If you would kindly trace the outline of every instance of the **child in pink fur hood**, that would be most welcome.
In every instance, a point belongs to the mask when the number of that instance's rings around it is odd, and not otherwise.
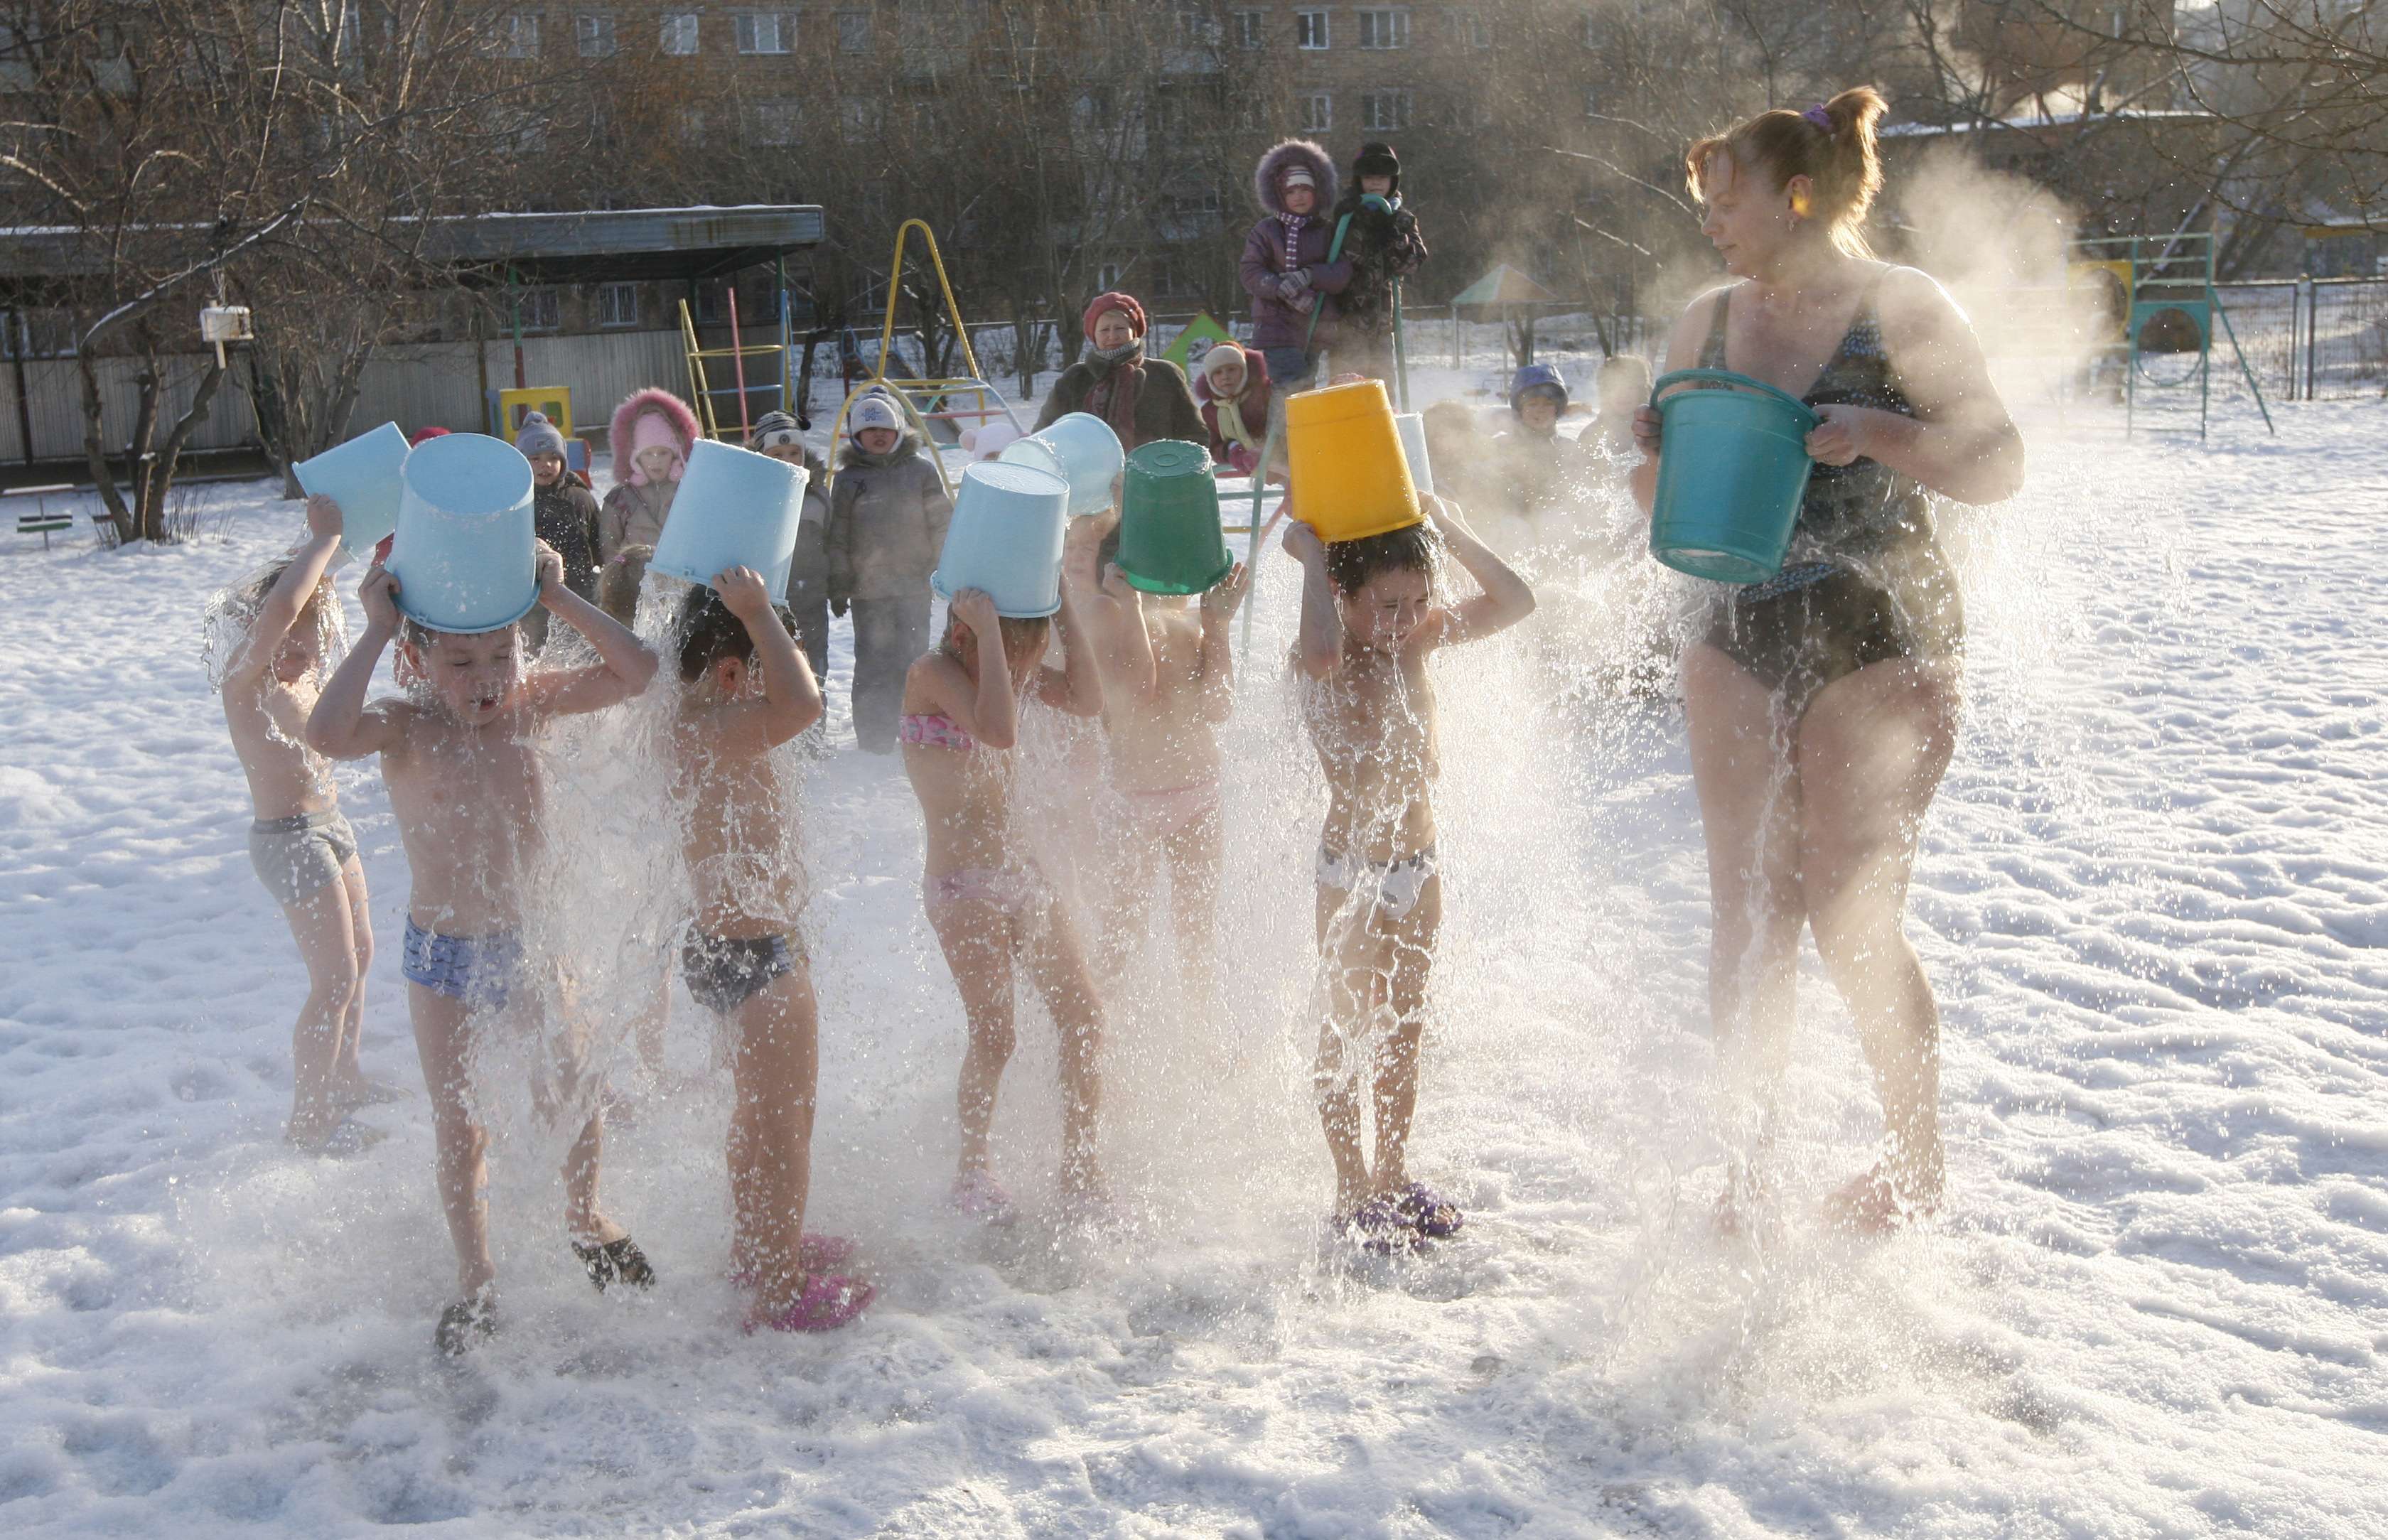
[[[692,408],[669,391],[650,387],[632,393],[614,411],[609,436],[615,484],[604,500],[599,518],[600,562],[612,563],[629,546],[654,546],[660,536],[689,455],[701,430]]]

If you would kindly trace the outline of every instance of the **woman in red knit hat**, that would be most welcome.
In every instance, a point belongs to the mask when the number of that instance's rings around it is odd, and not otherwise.
[[[1209,437],[1185,375],[1175,363],[1145,357],[1146,314],[1137,300],[1123,292],[1106,292],[1088,305],[1082,322],[1090,350],[1059,377],[1039,413],[1036,427],[1041,430],[1064,414],[1084,411],[1100,417],[1113,428],[1126,452],[1156,439],[1178,439],[1206,444]]]

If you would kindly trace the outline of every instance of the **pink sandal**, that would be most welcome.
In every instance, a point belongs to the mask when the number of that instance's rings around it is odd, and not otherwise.
[[[750,1317],[745,1329],[750,1332],[761,1327],[779,1331],[823,1331],[844,1327],[857,1318],[875,1299],[876,1289],[869,1283],[848,1276],[816,1273],[809,1276],[797,1301],[775,1314]]]

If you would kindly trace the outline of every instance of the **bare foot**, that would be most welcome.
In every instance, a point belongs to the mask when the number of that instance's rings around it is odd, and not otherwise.
[[[1941,1183],[1937,1172],[1929,1178],[1895,1182],[1880,1165],[1841,1186],[1823,1204],[1826,1228],[1847,1234],[1864,1236],[1887,1236],[1912,1224],[1929,1219],[1937,1215],[1941,1199]]]
[[[336,1113],[324,1119],[304,1121],[294,1118],[286,1131],[286,1141],[302,1153],[327,1159],[343,1159],[358,1155],[388,1137],[386,1131],[354,1121]]]
[[[399,1085],[374,1080],[361,1073],[344,1075],[337,1080],[332,1092],[332,1100],[336,1105],[344,1108],[387,1104],[403,1100],[413,1093]]]

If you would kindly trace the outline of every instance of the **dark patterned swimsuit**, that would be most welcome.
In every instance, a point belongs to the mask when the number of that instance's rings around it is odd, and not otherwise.
[[[1823,687],[1871,664],[1900,657],[1937,658],[1957,655],[1963,637],[1962,601],[1933,529],[1928,496],[1917,483],[1863,457],[1845,466],[1814,466],[1782,572],[1771,579],[1720,593],[1705,638],[1782,699],[1786,716],[1795,723]],[[1810,407],[1845,403],[1915,416],[1881,340],[1877,278],[1861,301],[1855,319],[1803,400]],[[1723,368],[1730,289],[1720,295],[1700,366]]]

